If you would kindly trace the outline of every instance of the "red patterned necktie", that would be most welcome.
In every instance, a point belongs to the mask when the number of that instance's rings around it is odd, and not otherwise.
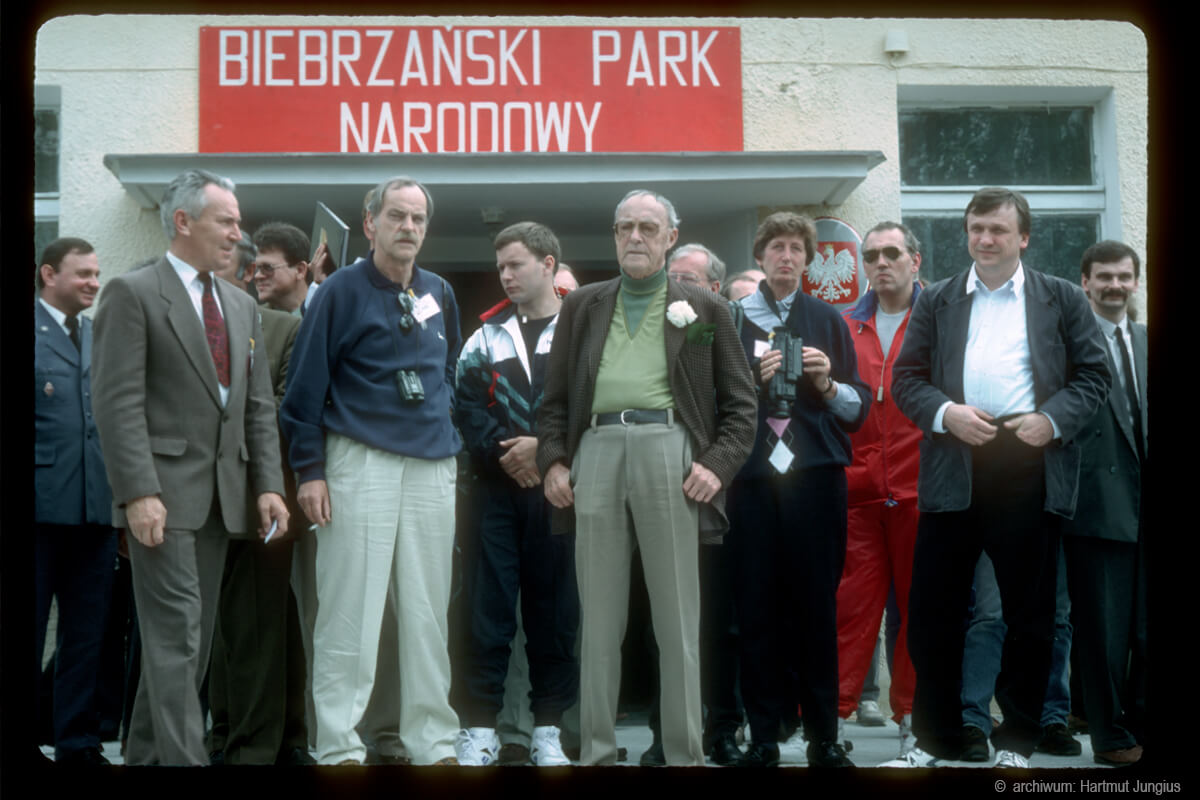
[[[220,383],[224,388],[230,385],[230,361],[228,340],[225,325],[213,294],[212,277],[209,272],[198,272],[198,278],[204,286],[202,298],[202,307],[206,336]]]

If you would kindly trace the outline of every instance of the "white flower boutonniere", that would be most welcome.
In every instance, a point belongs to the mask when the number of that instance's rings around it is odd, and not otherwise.
[[[672,303],[668,306],[666,314],[668,321],[679,328],[683,328],[695,321],[699,317],[688,301],[680,300]]]

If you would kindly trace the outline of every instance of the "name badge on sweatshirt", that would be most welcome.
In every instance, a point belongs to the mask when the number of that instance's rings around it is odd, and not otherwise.
[[[417,322],[424,324],[425,321],[441,311],[431,294],[427,294],[416,300],[412,313]]]

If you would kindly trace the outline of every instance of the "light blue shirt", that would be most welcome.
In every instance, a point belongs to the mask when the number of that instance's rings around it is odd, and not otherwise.
[[[1116,329],[1121,329],[1124,340],[1127,357],[1132,368],[1134,385],[1133,390],[1137,393],[1136,362],[1133,351],[1128,317],[1124,317],[1119,324],[1114,323],[1102,316],[1093,312],[1099,327],[1103,335],[1110,354],[1121,389],[1126,391],[1126,378],[1122,365],[1120,346],[1116,338]]]

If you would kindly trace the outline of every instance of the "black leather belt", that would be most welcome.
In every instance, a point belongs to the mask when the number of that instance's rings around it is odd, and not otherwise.
[[[619,424],[627,425],[638,424],[670,424],[670,410],[651,410],[627,409],[620,412],[603,413],[595,415],[595,422],[596,426]]]

